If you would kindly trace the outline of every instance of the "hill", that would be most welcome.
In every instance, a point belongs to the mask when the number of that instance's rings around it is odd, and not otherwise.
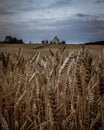
[[[98,41],[94,42],[84,43],[86,45],[104,45],[104,41]]]

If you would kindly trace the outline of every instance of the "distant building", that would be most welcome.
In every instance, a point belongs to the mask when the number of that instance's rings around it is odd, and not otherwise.
[[[50,42],[47,40],[42,40],[41,43],[44,44],[65,44],[65,41],[59,41],[59,40],[56,35]]]
[[[58,38],[57,37],[56,35],[50,43],[53,44],[59,44],[60,43]]]

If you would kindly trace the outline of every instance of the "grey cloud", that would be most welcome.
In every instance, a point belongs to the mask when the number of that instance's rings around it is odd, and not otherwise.
[[[81,18],[85,17],[89,17],[90,15],[79,13],[77,14],[76,15],[76,16]]]
[[[54,3],[52,4],[47,8],[57,8],[70,6],[72,4],[72,0],[58,0]]]
[[[100,21],[104,21],[104,15],[103,14],[97,15],[92,15],[80,13],[76,14],[75,17],[76,17],[86,21],[93,21],[91,20]]]
[[[17,12],[10,9],[9,7],[1,6],[0,9],[0,13],[1,17],[3,15],[13,15],[17,13]]]
[[[99,4],[104,2],[104,0],[97,0],[94,2]]]
[[[33,4],[34,3],[33,0],[29,0],[29,3]]]
[[[50,40],[56,35],[60,38],[62,38],[59,40],[66,40],[66,42],[87,42],[99,40],[104,40],[103,33],[104,35],[104,21],[100,20],[93,19],[89,21],[83,21],[83,19],[71,19],[69,18],[65,20],[62,20],[54,22],[51,23],[51,22],[47,20],[49,19],[41,21],[36,20],[25,22],[26,21],[22,22],[16,23],[16,25],[11,23],[6,23],[5,21],[5,24],[0,24],[1,28],[1,31],[6,35],[15,35],[16,37],[20,37],[26,40],[24,41],[27,42],[30,40],[33,42],[41,42],[41,40],[46,39]],[[87,14],[85,15],[81,15],[77,14],[78,16],[82,17],[86,16],[85,17],[89,16]],[[0,36],[0,37],[0,38],[4,36]],[[5,26],[2,26],[3,25]]]
[[[76,16],[80,18],[79,21],[80,19],[81,23],[85,23],[84,27],[86,27],[86,30],[90,33],[100,33],[98,32],[104,33],[104,15],[103,14],[98,16],[99,15],[95,15],[91,16],[93,15],[81,14],[77,14]],[[84,22],[83,20],[84,18]]]
[[[63,39],[67,41],[65,42],[71,42],[75,41],[80,42],[85,42],[100,40],[104,40],[103,33],[104,35],[104,21],[100,21],[94,20],[88,22],[88,21],[79,20],[73,19],[70,20],[70,17],[69,19],[58,22],[60,21],[58,21],[54,23],[48,23],[46,24],[50,27],[49,28],[48,30],[45,30],[45,28],[42,30],[41,31],[37,28],[31,31],[35,32],[34,33],[34,37],[35,37],[37,41],[38,40],[40,36],[41,39],[46,39],[47,37],[49,41],[53,36],[57,35],[62,41]],[[51,29],[51,27],[54,27],[54,29]],[[31,35],[30,37],[32,38]],[[44,24],[43,26],[45,26]]]
[[[35,2],[32,0],[21,0],[23,1],[19,0],[14,0],[16,1],[12,0],[7,0],[9,1],[5,0],[0,0],[0,15],[9,15],[18,14],[22,14],[20,13],[25,11],[26,12],[27,11],[40,10],[40,1],[35,1]]]
[[[47,0],[14,0],[0,0],[0,17],[1,15],[0,22],[0,32],[2,32],[0,36],[0,40],[6,35],[11,35],[25,39],[26,42],[30,40],[33,41],[40,41],[44,39],[46,39],[50,40],[56,35],[63,40],[66,40],[66,42],[78,42],[87,41],[104,40],[104,15],[102,9],[100,11],[100,6],[97,4],[93,4],[95,2],[91,2],[91,4],[93,3],[91,7],[95,6],[97,8],[92,8],[89,10],[85,8],[85,10],[81,11],[84,2],[81,0],[79,0],[77,3],[76,0],[72,1],[73,0],[51,0],[53,1]],[[100,3],[104,2],[104,0],[96,0],[99,4]],[[67,14],[63,8],[67,9]],[[93,11],[95,9],[96,15]],[[99,9],[99,12],[97,12],[97,9]],[[77,15],[76,12],[80,12]],[[92,9],[92,12],[90,13],[91,9]],[[64,14],[65,14],[65,18],[64,19]],[[61,16],[61,12],[62,14],[63,16]],[[95,1],[95,0],[93,0],[91,1]],[[73,3],[73,1],[74,2],[74,6]],[[76,2],[76,6],[75,3],[75,1]]]
[[[78,42],[85,41],[83,42],[88,41],[89,43],[89,41],[104,40],[103,33],[104,35],[104,21],[93,20],[88,22],[89,21],[77,20],[74,19],[70,21],[70,19],[62,23],[62,27],[63,26],[65,27],[59,31],[60,36],[64,36],[67,41],[80,41]]]

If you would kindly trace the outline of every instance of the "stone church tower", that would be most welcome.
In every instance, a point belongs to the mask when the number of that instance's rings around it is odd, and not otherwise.
[[[56,35],[51,42],[51,44],[59,44],[59,40]]]

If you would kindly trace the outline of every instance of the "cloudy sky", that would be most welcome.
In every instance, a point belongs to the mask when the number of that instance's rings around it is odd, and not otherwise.
[[[0,0],[0,40],[4,40],[5,36],[8,35],[14,36],[18,38],[22,38],[25,42],[29,42],[30,40],[33,42],[40,42],[44,39],[45,40],[46,39],[51,40],[54,36],[58,36],[60,40],[64,40],[68,43],[79,43],[93,41],[104,40],[104,0]]]

